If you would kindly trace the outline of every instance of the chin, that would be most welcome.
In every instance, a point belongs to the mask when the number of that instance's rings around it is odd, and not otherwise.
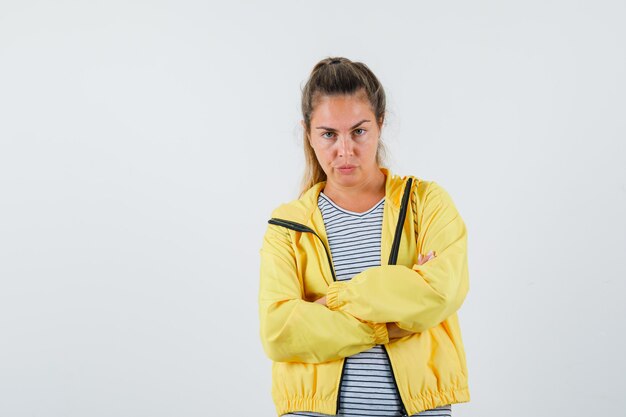
[[[346,174],[337,173],[333,177],[334,182],[343,186],[349,186],[353,185],[357,183],[360,176],[356,173]]]

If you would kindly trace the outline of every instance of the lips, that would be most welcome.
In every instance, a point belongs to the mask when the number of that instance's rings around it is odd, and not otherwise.
[[[345,165],[339,166],[337,169],[342,173],[349,173],[353,171],[356,167],[357,166],[347,164]]]

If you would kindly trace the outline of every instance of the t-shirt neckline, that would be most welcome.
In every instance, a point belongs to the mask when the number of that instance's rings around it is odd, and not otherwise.
[[[385,196],[384,196],[376,203],[369,209],[364,212],[356,212],[348,210],[339,206],[329,198],[322,190],[319,194],[334,207],[342,212],[353,215],[358,216],[363,216],[368,214],[373,211],[385,200]]]

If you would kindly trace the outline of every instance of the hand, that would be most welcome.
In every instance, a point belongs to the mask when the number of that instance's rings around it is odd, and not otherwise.
[[[411,335],[413,332],[405,330],[399,327],[394,323],[387,323],[387,328],[390,341],[396,339]],[[421,265],[434,258],[436,255],[434,251],[430,251],[425,257],[421,254],[418,255],[418,264]]]
[[[324,296],[314,301],[316,303],[322,304],[322,305],[326,306],[326,296]]]
[[[434,258],[436,256],[434,251],[431,251],[425,256],[421,254],[418,255],[418,265],[421,265],[425,263],[429,260]]]
[[[394,323],[386,323],[387,327],[388,335],[390,341],[393,340],[412,335],[414,333],[413,332],[405,330],[399,327]]]

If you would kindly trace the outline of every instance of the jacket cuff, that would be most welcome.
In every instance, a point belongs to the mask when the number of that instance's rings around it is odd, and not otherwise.
[[[374,339],[375,337],[374,344],[385,344],[389,343],[388,331],[387,328],[386,323],[369,323],[374,330]]]
[[[344,303],[340,302],[339,297],[339,293],[341,289],[345,287],[345,283],[335,281],[328,286],[326,297],[326,303],[327,307],[331,310],[339,310]]]

